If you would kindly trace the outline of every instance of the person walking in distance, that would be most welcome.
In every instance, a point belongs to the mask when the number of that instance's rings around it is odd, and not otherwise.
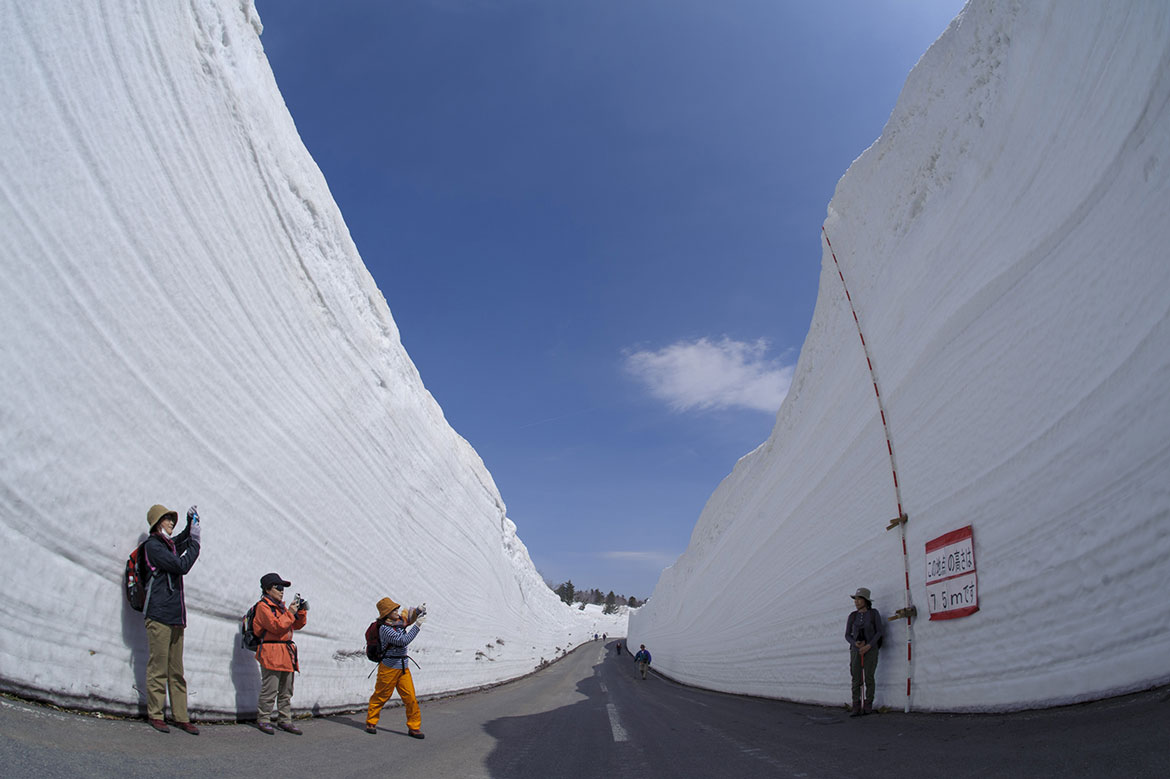
[[[177,513],[157,503],[148,510],[149,536],[143,547],[146,568],[149,573],[143,610],[149,653],[146,671],[147,716],[149,724],[158,732],[170,732],[163,713],[169,691],[172,721],[178,729],[194,735],[200,734],[198,728],[190,722],[187,704],[187,691],[183,663],[183,640],[187,620],[184,595],[184,577],[191,569],[200,554],[201,527],[195,505],[188,510],[186,528],[172,537],[177,520]]]
[[[379,664],[375,689],[369,701],[366,724],[366,733],[377,734],[377,725],[382,709],[397,690],[404,703],[409,736],[420,739],[426,738],[421,729],[421,711],[417,701],[412,677],[408,664],[407,646],[417,637],[421,625],[426,619],[425,606],[408,610],[411,620],[402,614],[400,605],[388,597],[378,600],[377,607],[380,621],[379,636],[383,657]]]
[[[885,634],[885,623],[879,612],[873,608],[870,590],[862,586],[852,595],[855,609],[847,619],[845,637],[850,647],[850,666],[852,681],[852,698],[851,717],[871,714],[874,696],[875,676],[879,650]],[[865,687],[864,706],[861,700],[861,690],[863,682]]]
[[[255,609],[253,621],[253,632],[261,639],[255,655],[261,667],[261,687],[258,700],[257,728],[270,735],[275,732],[271,721],[274,702],[276,706],[276,727],[295,736],[303,733],[292,721],[291,698],[293,694],[295,673],[299,671],[297,648],[293,640],[293,631],[304,628],[307,622],[308,604],[298,596],[287,608],[284,603],[284,590],[291,584],[273,572],[264,575],[260,581],[262,596]]]
[[[639,650],[633,658],[642,679],[646,679],[647,670],[651,663],[651,655],[642,643]]]

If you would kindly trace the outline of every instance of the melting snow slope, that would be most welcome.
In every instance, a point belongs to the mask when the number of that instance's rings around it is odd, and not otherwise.
[[[912,599],[921,616],[913,625],[913,667],[908,669],[905,621],[894,622],[878,666],[878,703],[902,707],[910,670],[915,708],[1010,709],[1095,698],[1170,681],[1165,658],[1170,636],[1162,595],[1170,572],[1170,267],[1170,6],[1159,2],[1002,2],[973,0],[912,71],[881,138],[853,164],[838,185],[825,226],[851,292],[885,400],[906,513]],[[741,461],[708,501],[683,557],[663,574],[649,603],[630,619],[630,644],[647,643],[658,667],[681,680],[721,690],[828,703],[848,702],[849,682],[844,626],[855,587],[868,586],[887,616],[905,604],[901,542],[885,525],[897,512],[891,466],[869,372],[836,268],[826,248],[817,305],[792,386],[770,439]],[[926,620],[924,542],[969,523],[974,527],[980,611],[962,620]]]
[[[564,607],[540,580],[481,458],[449,427],[404,350],[384,299],[367,272],[321,174],[302,145],[273,80],[259,40],[261,25],[250,0],[83,4],[3,2],[7,31],[0,53],[0,371],[0,686],[72,704],[133,711],[139,707],[146,654],[141,616],[125,607],[120,578],[125,556],[146,530],[146,508],[159,501],[181,511],[196,502],[204,519],[204,552],[187,580],[190,622],[185,651],[191,706],[198,714],[254,712],[258,675],[254,659],[236,648],[236,619],[258,597],[258,577],[278,570],[312,603],[308,628],[298,637],[302,669],[294,705],[324,710],[351,707],[370,694],[361,636],[380,596],[429,605],[432,616],[414,646],[420,694],[465,688],[521,675],[596,632],[624,633],[624,619]]]

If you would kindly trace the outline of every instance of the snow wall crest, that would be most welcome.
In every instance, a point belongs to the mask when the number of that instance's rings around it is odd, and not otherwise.
[[[1007,710],[1105,697],[1170,681],[1162,655],[1170,630],[1140,594],[1161,590],[1170,570],[1170,394],[1170,265],[1165,260],[1170,231],[1163,211],[1170,198],[1170,7],[1153,1],[1113,4],[972,0],[912,71],[882,135],[840,180],[824,224],[848,282],[887,408],[906,513],[911,593],[916,607],[913,667],[907,661],[905,621],[892,622],[878,670],[878,704],[902,708],[910,675],[914,709]],[[826,248],[816,307],[790,390],[769,441],[741,461],[710,498],[679,561],[664,572],[648,604],[631,617],[630,640],[652,648],[657,668],[685,682],[720,690],[831,704],[849,699],[848,650],[843,631],[855,588],[868,586],[887,617],[903,605],[905,585],[900,539],[885,526],[897,512],[890,461],[869,371],[833,259]],[[970,523],[974,528],[981,611],[957,621],[927,620],[924,542]],[[720,614],[717,642],[695,643],[712,612]]]

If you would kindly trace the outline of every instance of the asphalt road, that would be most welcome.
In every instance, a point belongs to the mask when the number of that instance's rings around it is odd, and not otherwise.
[[[533,676],[486,692],[422,703],[424,740],[407,738],[403,709],[386,709],[377,735],[365,734],[363,714],[300,720],[305,735],[264,735],[248,724],[207,724],[200,735],[154,733],[144,722],[103,719],[64,712],[8,698],[0,698],[0,775],[7,777],[156,777],[174,775],[232,777],[291,776],[369,777],[390,774],[423,779],[434,777],[548,778],[553,777],[714,777],[724,779],[763,777],[1138,777],[1170,777],[1170,690],[1163,689],[1086,705],[1002,715],[877,714],[851,720],[845,710],[740,697],[683,687],[657,676],[637,679],[630,657],[593,642]]]

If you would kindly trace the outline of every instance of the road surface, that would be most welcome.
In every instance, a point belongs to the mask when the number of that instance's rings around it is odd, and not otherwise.
[[[263,735],[250,724],[205,724],[200,735],[154,733],[143,721],[104,719],[65,712],[6,697],[0,699],[0,775],[7,777],[160,777],[174,775],[230,777],[367,777],[549,779],[553,777],[643,778],[862,777],[1170,777],[1170,690],[1163,689],[1085,705],[1004,715],[880,714],[850,719],[844,707],[832,708],[732,696],[681,686],[653,674],[646,680],[637,678],[631,658],[597,642],[588,644],[538,674],[488,691],[422,704],[425,741],[407,737],[403,709],[386,709],[376,735],[364,733],[364,713],[299,720],[305,735]],[[848,675],[843,662],[842,697],[848,694]]]

